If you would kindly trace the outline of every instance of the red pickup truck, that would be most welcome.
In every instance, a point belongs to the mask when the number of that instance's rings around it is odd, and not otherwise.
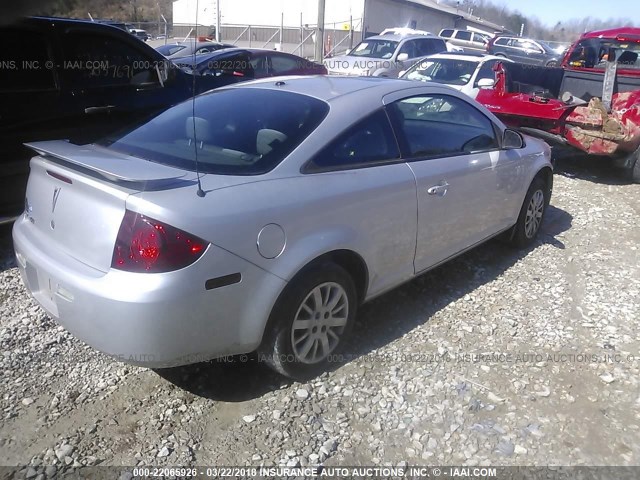
[[[616,166],[626,168],[636,183],[640,182],[640,28],[620,28],[586,33],[568,49],[560,68],[502,63],[496,65],[496,79],[493,87],[481,89],[476,99],[509,125],[553,144],[575,148],[587,153],[613,158]]]

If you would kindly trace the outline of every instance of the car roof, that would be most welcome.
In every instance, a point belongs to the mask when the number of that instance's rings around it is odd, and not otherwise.
[[[399,90],[405,90],[409,88],[406,80],[375,77],[355,77],[336,75],[313,75],[309,76],[293,76],[269,78],[235,84],[224,88],[255,88],[285,91],[296,93],[316,98],[330,103],[335,99],[347,96],[359,97],[368,97],[373,96],[379,98]],[[448,91],[450,87],[445,87]]]
[[[289,53],[276,51],[268,49],[230,47],[232,48],[223,48],[202,54],[197,55],[196,60],[196,64],[199,65],[210,61],[216,58],[230,56],[243,53],[257,53],[261,52],[264,53],[279,54],[295,58],[301,58]],[[193,64],[194,55],[186,55],[175,58],[171,58],[172,61]],[[313,63],[311,60],[309,64]]]
[[[631,35],[640,37],[640,28],[628,27],[620,27],[622,28],[617,28],[587,32],[582,35],[581,38],[614,38],[619,35]]]
[[[423,58],[435,58],[461,60],[483,62],[487,60],[491,60],[495,59],[500,60],[504,60],[510,62],[512,61],[504,57],[479,53],[453,52],[447,53],[440,53],[432,54]]]
[[[402,34],[387,34],[383,35],[380,35],[368,37],[362,41],[375,40],[386,40],[399,41],[409,39],[423,39],[427,38],[438,39],[439,37],[434,35],[418,34],[400,35]]]

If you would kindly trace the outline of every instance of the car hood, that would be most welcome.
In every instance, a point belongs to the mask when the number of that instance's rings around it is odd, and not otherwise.
[[[324,60],[324,64],[330,74],[357,75],[372,73],[380,69],[393,69],[397,67],[396,62],[389,59],[381,59],[375,58],[344,55],[329,58]]]

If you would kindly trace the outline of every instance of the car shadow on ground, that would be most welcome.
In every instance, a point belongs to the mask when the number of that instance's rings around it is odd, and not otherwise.
[[[11,233],[12,225],[14,224],[5,224],[0,226],[0,272],[4,271],[17,266],[13,246],[13,242]]]
[[[558,156],[555,161],[554,168],[555,174],[587,181],[594,183],[608,185],[626,185],[632,183],[629,172],[622,168],[615,167],[611,159],[609,158],[596,155],[578,154],[567,154]]]
[[[557,237],[572,227],[572,216],[565,211],[550,205],[537,242],[527,249],[517,250],[498,240],[492,240],[453,260],[381,296],[362,306],[358,314],[354,331],[343,352],[344,361],[332,363],[328,370],[335,370],[352,360],[366,355],[396,340],[420,325],[427,323],[434,314],[485,284],[492,281],[539,246],[546,244],[563,249],[564,245]],[[245,401],[260,397],[268,392],[290,385],[291,381],[273,372],[254,355],[249,355],[168,369],[155,370],[161,377],[179,387],[196,395],[213,400],[232,402]]]

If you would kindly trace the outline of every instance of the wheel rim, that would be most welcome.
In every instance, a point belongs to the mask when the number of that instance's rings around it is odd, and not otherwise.
[[[293,351],[299,361],[308,364],[313,364],[324,360],[337,346],[347,323],[349,312],[349,303],[346,291],[339,283],[328,282],[316,286],[305,298],[298,309],[292,325],[291,336]]]
[[[536,190],[532,196],[526,211],[525,226],[525,235],[530,239],[535,236],[540,226],[544,210],[544,193],[540,190]]]

